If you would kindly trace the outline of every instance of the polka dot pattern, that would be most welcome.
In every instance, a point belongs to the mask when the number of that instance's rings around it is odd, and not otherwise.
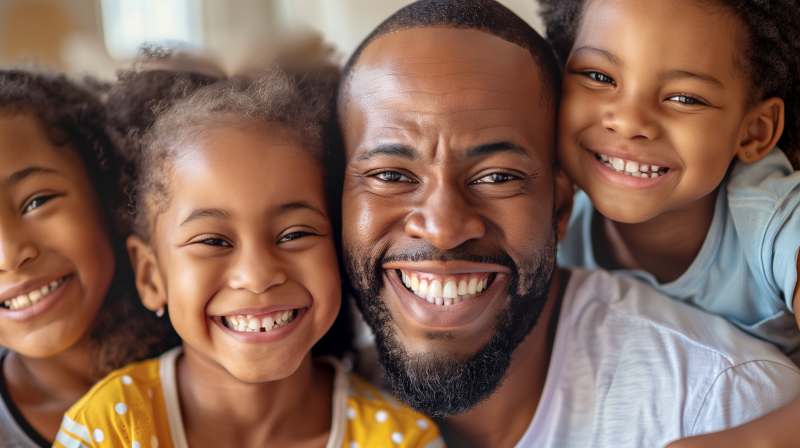
[[[123,384],[127,386],[132,384],[133,381],[131,377],[127,375],[123,376],[122,376],[121,380]]]
[[[422,419],[418,419],[420,420],[417,420],[417,425],[419,428],[424,430],[428,428],[429,426],[428,422]]]
[[[349,448],[359,448],[359,446],[358,442],[353,441],[349,443]]]
[[[347,412],[347,418],[350,420],[354,420],[356,417],[356,410],[352,408],[348,408],[346,414]]]
[[[134,441],[132,445],[132,448],[141,448],[140,443],[138,441]]]
[[[375,418],[377,422],[382,423],[386,421],[388,417],[388,415],[386,411],[379,411],[375,414]]]
[[[105,437],[105,436],[102,430],[98,429],[96,429],[93,433],[93,438],[95,442],[100,443],[104,441]]]
[[[126,414],[128,410],[126,405],[123,403],[117,403],[114,408],[117,413],[117,414],[122,415]]]
[[[395,444],[399,444],[403,442],[404,438],[403,434],[399,433],[400,432],[396,432],[391,435],[391,439]]]

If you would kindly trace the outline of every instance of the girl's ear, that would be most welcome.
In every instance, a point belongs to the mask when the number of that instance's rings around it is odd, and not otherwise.
[[[573,206],[574,195],[576,191],[576,187],[561,168],[556,166],[554,170],[555,216],[558,228],[558,242],[562,241],[566,236],[567,229],[571,215]]]
[[[762,102],[747,113],[743,122],[736,154],[740,161],[746,163],[752,163],[762,159],[774,148],[781,136],[784,128],[785,114],[785,107],[783,99],[776,97],[772,97]]]
[[[167,296],[161,276],[158,261],[149,244],[136,235],[132,235],[127,238],[126,245],[134,272],[134,277],[137,290],[144,306],[152,311],[156,311],[164,308],[167,303]]]

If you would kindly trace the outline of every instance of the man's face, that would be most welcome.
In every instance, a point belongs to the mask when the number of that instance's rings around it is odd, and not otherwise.
[[[411,406],[430,415],[452,415],[466,411],[492,394],[509,366],[511,352],[535,324],[545,302],[554,265],[558,229],[565,226],[567,217],[556,219],[554,195],[554,107],[541,95],[540,74],[528,50],[480,31],[426,28],[402,31],[379,38],[363,52],[349,80],[340,111],[347,161],[343,201],[345,258],[354,293],[365,317],[375,331],[382,366],[397,395]]]

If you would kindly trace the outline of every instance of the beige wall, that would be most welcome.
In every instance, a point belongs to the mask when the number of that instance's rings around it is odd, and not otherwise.
[[[411,0],[203,0],[204,43],[209,52],[217,56],[230,72],[268,56],[279,36],[304,30],[314,30],[323,34],[326,40],[334,45],[343,60],[370,31],[393,12],[411,2]],[[34,59],[46,65],[76,73],[90,73],[105,79],[113,79],[118,69],[127,65],[130,61],[115,61],[107,54],[102,38],[102,24],[99,18],[99,0],[0,0],[0,65]],[[535,0],[499,0],[541,32],[542,28]]]

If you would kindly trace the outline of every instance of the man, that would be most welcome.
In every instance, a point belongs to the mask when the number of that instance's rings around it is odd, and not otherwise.
[[[663,446],[674,439],[738,425],[779,407],[800,394],[800,371],[775,348],[745,335],[722,320],[666,298],[637,282],[596,271],[560,270],[555,265],[557,241],[563,238],[570,213],[572,186],[555,164],[555,121],[560,74],[548,46],[526,23],[492,0],[422,0],[396,13],[368,37],[345,68],[338,110],[346,156],[343,208],[345,261],[355,298],[367,322],[374,329],[381,366],[395,394],[416,410],[442,418],[441,426],[450,446],[473,447]]]

